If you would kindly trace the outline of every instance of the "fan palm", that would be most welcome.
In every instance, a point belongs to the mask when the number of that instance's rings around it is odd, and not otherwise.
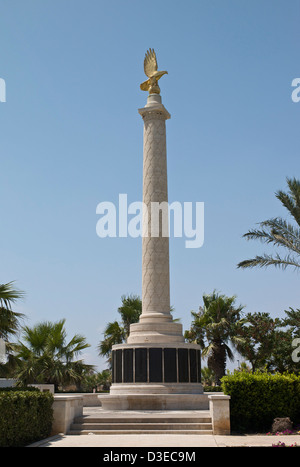
[[[109,356],[113,345],[123,343],[125,339],[125,335],[124,330],[117,321],[112,322],[108,323],[104,331],[104,339],[100,342],[98,346],[99,354],[103,356]]]
[[[0,377],[9,377],[11,371],[14,367],[15,361],[12,352],[12,344],[9,342],[11,337],[19,331],[20,325],[20,320],[25,316],[21,313],[19,313],[12,310],[12,305],[24,296],[24,292],[17,289],[13,286],[13,282],[2,284],[0,284]]]
[[[204,387],[205,386],[212,386],[215,380],[215,375],[213,371],[209,368],[208,367],[204,367],[202,368],[201,369],[201,381]]]
[[[123,295],[121,298],[122,302],[122,306],[118,308],[118,312],[119,312],[122,318],[122,322],[125,335],[125,340],[128,336],[130,331],[130,325],[139,321],[139,318],[142,312],[142,302],[139,296],[131,295],[127,297]]]
[[[288,266],[292,266],[296,269],[300,268],[300,180],[292,179],[287,178],[287,183],[289,188],[289,192],[278,191],[275,196],[280,200],[282,204],[288,211],[293,220],[295,221],[296,225],[292,224],[285,220],[279,217],[269,219],[260,223],[260,229],[251,230],[243,236],[246,240],[257,239],[264,243],[271,244],[277,247],[281,247],[287,252],[284,257],[278,253],[274,256],[266,254],[240,262],[237,267],[242,268],[264,267],[271,266],[280,267],[284,269]]]
[[[23,313],[19,313],[12,311],[12,304],[15,304],[17,300],[22,298],[25,293],[13,287],[13,281],[5,284],[0,284],[0,338],[7,340],[10,335],[15,335],[19,328],[19,319],[24,317]]]
[[[40,382],[54,384],[57,390],[58,384],[66,384],[80,381],[83,376],[83,371],[91,370],[93,366],[84,364],[82,360],[74,360],[77,355],[84,349],[90,346],[82,335],[75,334],[69,342],[66,341],[65,319],[55,323],[47,322],[40,323],[32,328],[25,326],[23,329],[23,342],[19,341],[14,347],[18,361],[18,369],[16,373],[17,378],[24,384]]]
[[[185,337],[188,341],[198,343],[202,350],[202,356],[208,358],[208,368],[212,370],[216,377],[216,383],[220,385],[220,380],[225,374],[227,356],[231,361],[235,357],[229,345],[229,341],[234,348],[240,343],[240,338],[236,336],[236,329],[244,321],[241,317],[243,306],[235,306],[236,296],[228,297],[224,295],[220,295],[215,291],[209,295],[203,295],[204,306],[199,308],[199,313],[191,312],[194,318],[190,331],[186,331]]]
[[[140,315],[142,311],[142,302],[140,297],[133,295],[129,295],[127,298],[124,294],[121,298],[122,302],[122,306],[118,308],[118,312],[120,313],[121,317],[121,322],[116,321],[108,323],[104,331],[104,339],[99,343],[98,348],[100,355],[110,357],[112,346],[116,344],[120,344],[126,341],[129,334],[130,328],[130,324],[138,322]]]

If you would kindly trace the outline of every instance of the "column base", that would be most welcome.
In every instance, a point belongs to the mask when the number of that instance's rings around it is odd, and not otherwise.
[[[130,325],[130,333],[127,340],[127,344],[145,344],[152,345],[153,343],[162,345],[167,344],[174,343],[175,345],[179,343],[184,343],[184,339],[182,331],[182,324],[174,322],[170,314],[158,313],[148,313],[141,315],[139,322]]]
[[[100,395],[98,396],[101,401],[101,403],[103,410],[151,410],[155,411],[166,410],[208,410],[209,406],[208,397],[206,394],[158,394],[148,395],[141,394],[137,395],[127,395]]]
[[[113,383],[110,389],[110,395],[146,395],[144,396],[153,395],[160,395],[175,394],[179,395],[196,394],[203,394],[203,389],[202,384],[198,383],[144,383],[139,384]]]

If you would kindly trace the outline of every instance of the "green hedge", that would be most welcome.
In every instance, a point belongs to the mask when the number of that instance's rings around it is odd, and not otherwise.
[[[289,417],[297,425],[300,421],[300,377],[293,374],[274,374],[258,372],[252,373],[240,372],[236,372],[232,375],[223,377],[221,381],[224,393],[231,396],[230,404],[231,430],[241,432],[266,432],[270,431],[274,418],[279,417]]]
[[[223,390],[221,386],[203,386],[203,391],[206,392],[222,392]]]
[[[17,386],[13,386],[9,387],[6,387],[0,388],[0,393],[3,392],[13,392],[28,391],[32,391],[41,392],[39,391],[41,390],[34,386],[27,386],[23,387]]]
[[[39,440],[45,438],[50,435],[51,431],[53,416],[53,395],[49,392],[43,392],[32,390],[14,390],[10,391],[0,391],[0,447],[10,447],[25,446],[31,443]]]

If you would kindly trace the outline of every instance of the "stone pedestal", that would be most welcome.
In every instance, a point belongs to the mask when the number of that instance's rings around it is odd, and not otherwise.
[[[230,396],[222,394],[216,394],[218,393],[208,396],[210,412],[213,425],[213,433],[218,435],[230,435]]]
[[[54,394],[53,411],[53,417],[52,430],[51,435],[54,435],[60,433],[66,434],[69,430],[71,425],[76,417],[82,416],[83,412],[83,394],[70,395],[72,394]]]
[[[130,333],[126,344],[113,346],[112,357],[113,383],[111,387],[111,400],[105,399],[111,407],[120,408],[125,406],[134,409],[136,400],[137,406],[155,410],[162,409],[182,409],[188,406],[195,409],[200,408],[199,398],[193,397],[185,404],[185,396],[203,393],[201,382],[200,346],[185,343],[181,324],[173,321],[170,311],[169,254],[167,165],[166,138],[166,128],[165,121],[171,117],[161,102],[161,96],[157,94],[150,94],[145,107],[138,110],[144,121],[143,172],[143,201],[145,208],[143,215],[142,265],[142,313],[138,323],[130,325]],[[129,404],[124,400],[131,395],[139,395],[138,401],[133,396]],[[179,396],[170,398],[165,396],[170,394]]]

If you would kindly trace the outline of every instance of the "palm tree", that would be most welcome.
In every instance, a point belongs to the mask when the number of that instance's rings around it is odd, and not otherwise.
[[[120,313],[122,321],[125,337],[126,340],[130,331],[130,325],[139,321],[139,318],[142,312],[142,302],[139,296],[133,295],[129,295],[127,298],[124,294],[121,298],[122,302],[122,306],[118,308],[118,312]]]
[[[68,343],[66,340],[65,320],[63,319],[55,323],[47,322],[40,323],[31,328],[26,325],[23,329],[23,342],[19,341],[14,347],[18,363],[18,368],[16,372],[16,376],[23,384],[36,383],[47,383],[54,384],[57,391],[58,386],[73,383],[78,383],[84,376],[85,372],[93,369],[93,366],[84,364],[82,360],[74,360],[77,355],[84,349],[90,346],[83,336],[76,334]]]
[[[239,365],[237,370],[234,371],[242,372],[251,373],[252,371],[250,367],[249,367],[245,361],[242,361]]]
[[[93,392],[93,390],[99,391],[108,391],[111,385],[111,371],[107,369],[100,372],[93,372],[89,374],[87,374],[83,380],[81,385],[84,391],[87,392]]]
[[[239,268],[265,267],[270,266],[280,267],[284,269],[288,266],[292,266],[296,269],[300,268],[300,180],[292,179],[287,178],[287,183],[289,188],[289,192],[278,191],[275,195],[280,200],[282,204],[288,211],[290,215],[297,225],[294,225],[279,217],[273,218],[260,223],[260,229],[256,230],[251,230],[243,236],[246,240],[257,239],[264,243],[271,244],[277,247],[281,247],[288,253],[283,257],[278,253],[274,256],[266,254],[240,262],[237,266]]]
[[[0,350],[1,348],[0,357],[0,377],[9,377],[12,370],[14,368],[15,362],[14,356],[12,352],[12,345],[10,342],[10,338],[16,334],[20,328],[20,320],[25,316],[21,313],[19,313],[12,310],[12,305],[24,296],[24,292],[17,289],[13,286],[13,281],[5,284],[0,284]]]
[[[109,357],[111,352],[112,346],[116,344],[120,344],[124,342],[125,336],[124,330],[117,321],[112,322],[108,323],[104,331],[104,339],[99,343],[98,348],[100,355]]]
[[[5,284],[0,284],[0,338],[7,340],[10,336],[15,334],[19,329],[20,324],[19,320],[25,316],[21,313],[19,313],[12,311],[12,304],[15,304],[17,300],[24,297],[24,292],[21,291],[13,287],[13,281]]]
[[[215,291],[209,295],[203,294],[204,307],[199,307],[199,313],[191,312],[194,319],[190,331],[185,331],[185,338],[190,342],[194,342],[199,344],[201,348],[203,357],[207,357],[208,361],[208,368],[214,372],[216,384],[220,385],[220,380],[225,374],[227,356],[230,360],[234,360],[234,356],[232,351],[228,344],[230,342],[233,347],[237,346],[241,339],[235,335],[236,328],[243,322],[241,315],[244,306],[235,306],[236,296],[229,297],[220,295]]]
[[[120,344],[126,341],[129,334],[130,328],[130,324],[138,322],[140,315],[142,311],[142,302],[140,297],[133,295],[129,295],[127,298],[124,294],[121,298],[122,302],[122,306],[118,308],[118,312],[120,313],[121,317],[121,322],[116,321],[108,323],[104,331],[104,339],[99,343],[98,348],[100,355],[108,357],[108,361],[110,362],[110,358],[112,346],[116,344]]]
[[[205,367],[201,368],[201,381],[204,387],[205,386],[213,386],[213,384],[215,380],[215,375],[213,371],[209,368],[208,367]]]

